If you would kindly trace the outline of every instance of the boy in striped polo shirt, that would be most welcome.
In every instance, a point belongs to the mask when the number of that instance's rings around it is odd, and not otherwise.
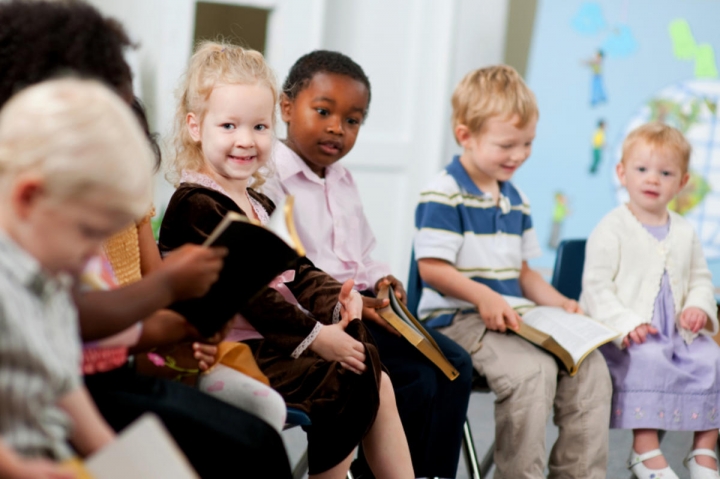
[[[472,356],[474,368],[484,376],[497,396],[495,411],[496,429],[495,478],[545,478],[545,426],[552,408],[560,433],[549,458],[550,478],[606,478],[611,385],[605,361],[598,352],[590,353],[576,377],[559,368],[554,357],[506,330],[516,330],[521,319],[502,295],[524,297],[540,305],[559,306],[570,312],[581,312],[577,302],[564,297],[527,265],[527,259],[540,255],[540,247],[532,225],[528,200],[509,180],[530,154],[539,113],[534,96],[515,70],[507,66],[495,66],[477,70],[466,75],[452,95],[454,136],[464,150],[422,193],[416,212],[416,234],[414,248],[423,285],[419,316],[464,347]]]

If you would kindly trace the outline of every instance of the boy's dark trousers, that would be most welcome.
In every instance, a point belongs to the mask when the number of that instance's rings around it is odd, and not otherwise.
[[[145,412],[153,412],[159,416],[194,468],[203,479],[236,477],[251,478],[291,478],[289,463],[281,437],[272,427],[257,417],[183,384],[161,379],[137,375],[130,367],[122,368],[85,377],[86,385],[103,416],[116,431],[121,430]]]
[[[433,364],[404,338],[392,334],[371,321],[364,321],[377,343],[382,363],[387,369],[393,384],[398,409],[410,450],[416,477],[437,477],[452,478],[456,476],[462,439],[462,432],[470,396],[473,370],[471,359],[467,352],[456,343],[440,333],[430,328],[428,330],[447,358],[461,374],[452,382]],[[362,454],[359,454],[358,464],[354,464],[353,469],[364,469]]]

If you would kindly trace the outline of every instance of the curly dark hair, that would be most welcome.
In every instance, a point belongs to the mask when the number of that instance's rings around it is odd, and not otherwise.
[[[123,56],[123,50],[133,45],[120,23],[112,19],[103,17],[95,8],[83,2],[31,1],[15,0],[0,4],[0,107],[15,93],[27,86],[64,73],[71,73],[102,80],[129,101],[132,97],[132,73]]]
[[[349,57],[339,52],[324,50],[316,50],[299,58],[291,68],[289,73],[283,85],[283,92],[288,98],[292,100],[305,88],[306,88],[314,76],[319,73],[328,73],[348,76],[349,77],[360,82],[366,86],[368,93],[368,104],[370,103],[371,93],[370,81],[362,68]]]
[[[130,106],[145,134],[149,142],[155,157],[156,162],[155,167],[155,172],[159,171],[162,161],[162,154],[158,139],[158,134],[150,132],[150,129],[145,107],[141,99],[135,96]]]

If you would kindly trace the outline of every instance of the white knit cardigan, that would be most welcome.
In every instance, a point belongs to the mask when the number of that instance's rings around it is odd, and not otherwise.
[[[655,300],[660,290],[663,273],[667,269],[674,302],[677,328],[685,342],[690,344],[697,335],[680,327],[679,322],[680,314],[685,308],[696,307],[706,312],[710,318],[702,334],[715,335],[718,330],[717,307],[711,275],[706,263],[698,237],[688,221],[674,212],[670,212],[670,229],[664,241],[658,241],[635,217],[625,204],[612,211],[604,217],[589,237],[587,242],[580,305],[588,315],[621,333],[615,344],[620,347],[623,338],[638,326],[652,321]]]

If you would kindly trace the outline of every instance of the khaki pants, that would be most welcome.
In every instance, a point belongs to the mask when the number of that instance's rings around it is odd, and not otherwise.
[[[474,368],[486,378],[490,387],[497,396],[495,404],[496,446],[494,457],[496,466],[495,479],[535,479],[544,477],[546,451],[545,442],[546,423],[554,407],[554,423],[559,427],[559,437],[552,449],[549,462],[549,479],[604,479],[606,475],[608,452],[608,439],[612,386],[606,363],[600,352],[596,351],[587,356],[576,376],[570,377],[567,372],[559,367],[553,356],[514,334],[488,331],[478,313],[464,314],[458,313],[451,325],[439,330],[458,343],[471,354]]]

